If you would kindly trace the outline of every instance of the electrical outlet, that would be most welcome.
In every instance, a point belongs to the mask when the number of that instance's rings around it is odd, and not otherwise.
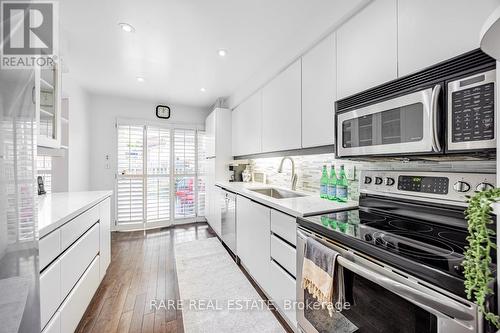
[[[344,166],[347,179],[350,180],[355,180],[355,166],[353,165],[347,165],[345,166]]]

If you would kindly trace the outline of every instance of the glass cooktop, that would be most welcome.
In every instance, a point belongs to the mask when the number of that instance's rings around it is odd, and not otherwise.
[[[303,218],[298,219],[299,225],[340,243],[352,249],[366,254],[387,263],[392,266],[439,285],[458,294],[463,295],[463,270],[462,263],[467,242],[467,230],[459,228],[425,222],[420,220],[400,217],[393,215],[379,213],[361,206],[359,209]]]

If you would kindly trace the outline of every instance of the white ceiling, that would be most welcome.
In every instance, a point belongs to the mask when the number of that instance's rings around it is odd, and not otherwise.
[[[90,0],[65,0],[60,2],[61,33],[63,42],[62,48],[71,75],[89,91],[104,94],[123,95],[156,100],[160,102],[198,106],[209,106],[220,96],[229,96],[269,61],[290,50],[290,45],[299,40],[313,42],[334,26],[361,1],[343,0]],[[136,33],[125,33],[118,26],[118,22],[128,22],[136,28]],[[219,57],[216,51],[220,48],[228,49],[228,55],[224,58]],[[144,76],[145,82],[137,83],[136,76]],[[207,92],[199,91],[203,86]]]

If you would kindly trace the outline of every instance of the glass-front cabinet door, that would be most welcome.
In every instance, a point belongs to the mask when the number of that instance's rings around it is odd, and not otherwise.
[[[60,96],[61,92],[61,78],[58,66],[55,65],[51,68],[38,68],[36,77],[34,97],[37,111],[38,135],[37,145],[52,148],[59,148],[61,144],[61,100]]]

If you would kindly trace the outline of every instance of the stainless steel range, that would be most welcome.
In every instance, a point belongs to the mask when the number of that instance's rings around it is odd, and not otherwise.
[[[344,267],[346,292],[350,307],[340,313],[350,324],[339,329],[338,319],[332,319],[327,311],[306,306],[297,313],[299,328],[305,333],[328,332],[399,332],[438,333],[485,332],[489,330],[476,306],[465,297],[462,265],[466,243],[467,225],[464,215],[468,195],[495,186],[495,175],[489,174],[406,172],[390,171],[368,171],[363,173],[361,180],[359,209],[298,219],[297,264],[297,281],[301,281],[304,248],[307,237],[312,237],[339,252],[338,263]],[[313,302],[312,297],[297,284],[297,301]],[[497,306],[492,297],[490,306]],[[496,275],[496,264],[492,268]]]

